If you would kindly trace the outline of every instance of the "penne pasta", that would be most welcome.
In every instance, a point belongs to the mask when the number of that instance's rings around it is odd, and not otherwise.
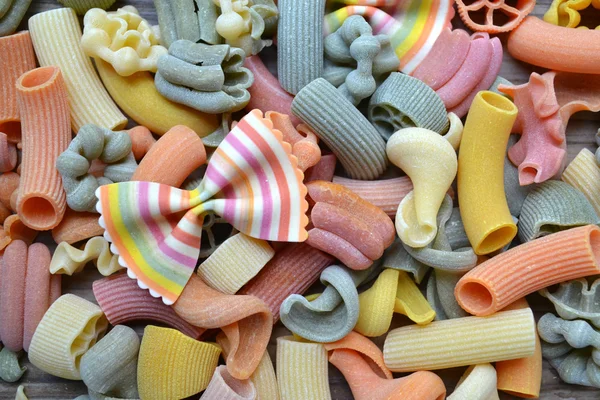
[[[479,255],[491,253],[510,243],[517,233],[517,228],[510,213],[506,200],[503,177],[505,155],[509,136],[518,111],[514,104],[504,97],[492,92],[479,92],[472,104],[464,128],[458,162],[458,193],[461,215],[466,232],[475,253]],[[485,202],[480,201],[485,198]]]
[[[298,341],[291,336],[277,337],[277,358],[276,363],[278,384],[282,400],[331,400],[331,395],[329,386],[327,354],[325,347],[321,344]]]
[[[30,35],[28,31],[24,31],[16,34],[4,37],[0,37],[0,54],[2,54],[3,59],[0,65],[0,132],[5,133],[8,143],[16,143],[21,141],[21,129],[19,108],[18,107],[16,83],[17,79],[23,74],[28,71],[35,68],[36,64]],[[3,172],[14,169],[14,164],[11,169],[4,168]]]
[[[68,95],[73,131],[78,132],[83,125],[90,123],[113,130],[123,129],[127,123],[127,119],[119,110],[103,87],[90,61],[81,48],[80,41],[82,34],[75,11],[70,8],[61,8],[36,14],[29,19],[29,29],[36,54],[40,65],[45,66],[55,65],[60,68],[64,78]]]
[[[408,372],[420,370],[433,370],[520,358],[531,356],[535,350],[535,323],[531,309],[499,312],[487,317],[467,317],[433,322],[425,326],[411,325],[392,330],[386,338],[383,351],[386,366],[393,372]]]
[[[20,114],[22,121],[22,165],[16,211],[25,225],[35,230],[48,230],[58,225],[62,219],[66,208],[66,198],[60,175],[56,168],[56,159],[67,148],[71,135],[67,92],[61,71],[57,66],[38,68],[23,74],[16,83]]]

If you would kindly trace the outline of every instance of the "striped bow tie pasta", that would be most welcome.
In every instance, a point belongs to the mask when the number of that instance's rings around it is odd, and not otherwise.
[[[211,211],[221,216],[242,233],[262,240],[297,242],[306,240],[307,211],[308,205],[305,199],[307,190],[303,183],[303,174],[297,167],[297,160],[291,153],[291,146],[282,139],[281,132],[273,129],[271,122],[263,118],[260,110],[254,110],[243,118],[218,147],[208,164],[204,178],[199,187],[191,191],[182,190],[166,185],[147,182],[127,182],[101,186],[97,191],[100,224],[105,230],[105,238],[111,242],[111,250],[120,255],[119,260],[132,279],[137,279],[140,287],[149,289],[154,297],[162,297],[165,304],[173,304],[178,298],[195,269],[200,250],[203,216],[207,212]]]

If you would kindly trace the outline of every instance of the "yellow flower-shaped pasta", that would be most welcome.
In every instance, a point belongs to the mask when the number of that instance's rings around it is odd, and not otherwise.
[[[457,156],[451,144],[436,132],[422,128],[408,128],[399,130],[388,140],[386,150],[389,160],[404,171],[411,179],[415,188],[399,204],[395,222],[397,232],[402,241],[410,246],[419,248],[427,245],[435,238],[437,231],[437,214],[445,195],[457,173]]]
[[[86,54],[95,57],[100,58],[112,65],[118,74],[124,76],[129,76],[136,72],[143,71],[149,71],[156,72],[158,58],[167,53],[167,49],[159,44],[159,39],[148,22],[139,16],[138,10],[131,6],[126,6],[114,12],[107,12],[98,8],[91,9],[86,14],[84,20],[84,29],[81,44]]]
[[[80,369],[80,359],[87,350],[94,345],[100,335],[106,330],[108,323],[101,309],[96,305],[86,300],[72,294],[65,294],[56,300],[45,314],[33,335],[29,349],[29,359],[35,366],[48,373],[62,378],[74,380],[81,380]]]
[[[544,15],[543,20],[552,24],[569,28],[577,28],[588,29],[584,26],[579,26],[581,19],[579,11],[584,10],[591,5],[596,9],[600,9],[600,0],[554,0],[550,7]],[[600,29],[599,25],[596,29]]]

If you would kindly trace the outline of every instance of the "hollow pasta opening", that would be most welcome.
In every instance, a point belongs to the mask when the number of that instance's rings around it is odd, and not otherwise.
[[[49,66],[51,67],[46,67],[38,68],[27,73],[22,76],[20,80],[20,85],[25,88],[32,88],[43,85],[50,81],[58,74],[59,70],[57,67]]]
[[[508,112],[516,112],[517,109],[513,102],[501,95],[493,92],[485,91],[480,94],[482,99],[486,102],[491,106],[501,111]]]
[[[460,299],[461,305],[471,313],[482,314],[492,307],[493,303],[493,298],[491,292],[483,285],[477,282],[467,282],[459,287],[457,295]]]
[[[476,254],[481,255],[490,253],[500,249],[507,244],[510,243],[516,234],[516,227],[513,225],[507,225],[497,229],[493,231],[485,237],[483,239],[479,245],[475,250]]]
[[[24,219],[28,224],[33,226],[42,230],[48,229],[49,226],[55,225],[57,218],[57,211],[52,203],[47,199],[40,197],[29,197],[23,203],[21,209],[21,213],[24,217]]]

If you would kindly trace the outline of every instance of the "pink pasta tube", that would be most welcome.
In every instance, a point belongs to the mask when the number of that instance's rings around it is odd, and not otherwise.
[[[455,287],[455,296],[460,306],[468,312],[477,316],[488,316],[528,294],[557,283],[600,273],[600,228],[594,225],[589,225],[560,232],[523,244],[483,262],[460,279]]]
[[[205,329],[196,327],[185,321],[174,312],[172,308],[164,304],[160,299],[152,297],[147,290],[143,290],[138,286],[136,281],[129,278],[126,273],[121,273],[93,282],[93,293],[100,307],[109,321],[113,325],[126,324],[133,321],[148,320],[162,323],[174,328],[191,337],[197,339],[204,333]]]
[[[327,154],[322,156],[318,163],[314,166],[310,168],[305,171],[304,182],[307,183],[312,181],[321,180],[331,182],[334,176],[337,160],[334,154]]]
[[[27,71],[34,69],[36,65],[32,42],[28,31],[24,31],[5,37],[0,37],[0,53],[2,56],[0,62],[0,132],[5,133],[9,142],[14,143],[20,142],[21,136],[21,131],[20,116],[17,99],[17,92],[15,84],[18,78]]]
[[[306,124],[293,125],[290,115],[269,111],[264,116],[273,123],[273,128],[282,132],[284,140],[292,145],[292,154],[298,158],[298,168],[303,171],[317,164],[321,157],[321,151],[318,145],[318,139],[314,132]]]
[[[42,230],[52,229],[60,223],[66,208],[66,198],[60,175],[56,168],[56,159],[66,149],[71,138],[71,131],[69,107],[65,83],[58,67],[50,66],[35,69],[22,75],[17,82],[17,94],[22,124],[22,156],[21,179],[17,204],[17,211],[24,224],[33,229]]]

